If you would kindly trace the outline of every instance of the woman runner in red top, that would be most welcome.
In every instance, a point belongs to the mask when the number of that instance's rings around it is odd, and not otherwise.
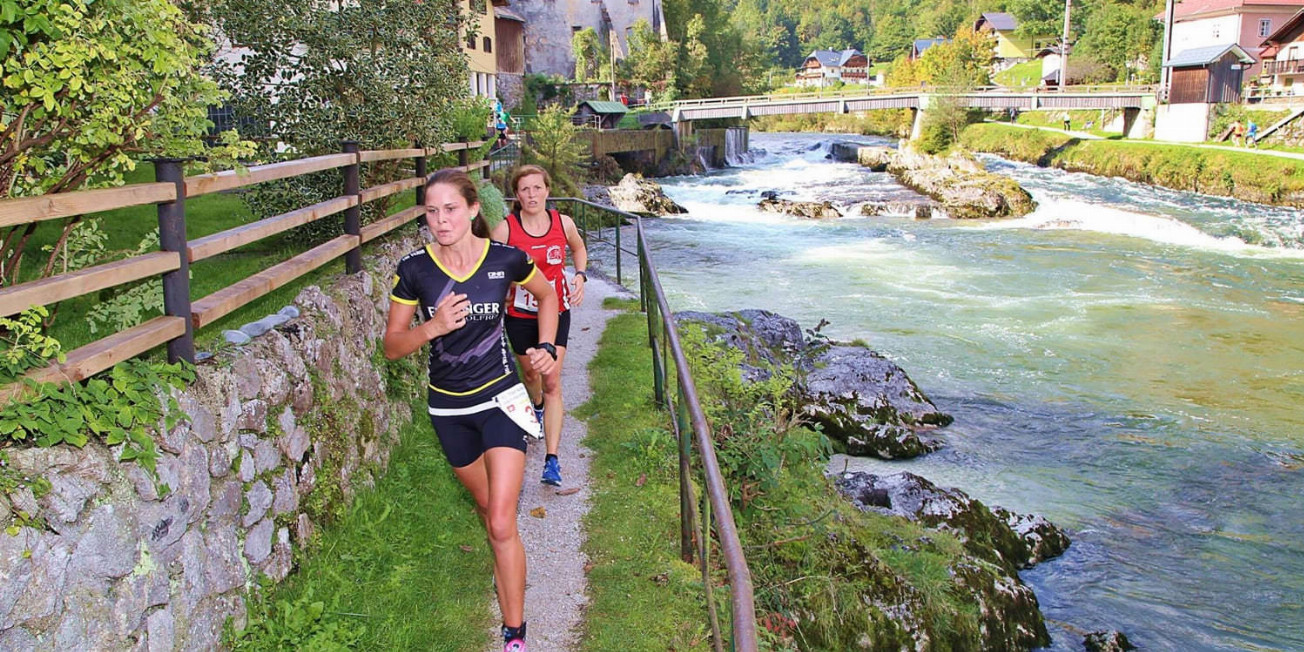
[[[524,610],[526,559],[517,526],[517,507],[524,474],[527,433],[537,436],[538,424],[502,338],[505,295],[513,284],[522,285],[538,296],[538,337],[518,359],[535,374],[548,374],[561,365],[551,340],[557,323],[557,294],[522,251],[488,240],[488,228],[480,215],[477,188],[463,171],[446,169],[431,175],[425,187],[426,222],[436,241],[400,259],[394,281],[384,341],[384,356],[394,361],[429,345],[428,407],[431,423],[457,478],[467,488],[486,527],[494,558],[494,572],[503,621],[504,652],[526,652]]]
[[[563,421],[563,404],[560,375],[564,360],[570,322],[569,308],[579,306],[582,301],[586,282],[587,253],[584,242],[571,218],[546,207],[551,181],[547,171],[538,166],[526,165],[515,170],[511,183],[516,198],[511,212],[493,231],[492,238],[526,251],[552,286],[560,299],[560,310],[555,342],[559,362],[551,373],[539,374],[524,362],[528,348],[538,341],[539,315],[536,297],[526,289],[517,287],[510,297],[505,326],[513,352],[522,360],[525,384],[544,428],[545,458],[541,482],[553,485],[561,485],[561,469],[557,455]],[[573,280],[568,284],[564,271],[567,246],[569,247],[576,271]]]

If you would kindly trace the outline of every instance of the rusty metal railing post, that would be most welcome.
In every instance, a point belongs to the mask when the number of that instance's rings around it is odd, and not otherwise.
[[[154,159],[156,181],[176,184],[176,200],[157,205],[160,250],[178,252],[179,268],[163,274],[164,313],[169,316],[180,317],[185,320],[185,334],[167,342],[168,359],[171,364],[182,360],[195,363],[194,332],[191,309],[189,274],[189,255],[187,243],[185,212],[185,189],[183,160],[174,158]]]
[[[617,284],[623,286],[622,268],[621,227],[624,217],[618,214],[614,216],[616,221],[615,232],[615,251],[616,259],[615,263],[616,269]]]
[[[354,162],[342,168],[344,184],[344,195],[358,198],[358,203],[345,210],[344,217],[344,234],[361,236],[360,214],[361,210],[360,185],[360,165],[357,155],[359,151],[358,141],[346,140],[341,142],[343,151],[354,155]],[[361,248],[360,244],[345,254],[346,273],[353,274],[362,271],[361,258]]]
[[[691,478],[691,454],[692,432],[689,421],[684,413],[686,409],[681,388],[680,397],[674,416],[678,425],[679,438],[678,447],[680,506],[681,523],[680,528],[681,560],[691,564],[694,559],[693,534],[695,529],[692,517],[693,505]]]

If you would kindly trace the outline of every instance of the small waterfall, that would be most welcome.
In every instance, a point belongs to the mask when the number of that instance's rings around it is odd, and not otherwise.
[[[731,127],[726,129],[725,138],[725,163],[731,167],[753,162],[753,158],[748,146],[748,129],[744,127]]]

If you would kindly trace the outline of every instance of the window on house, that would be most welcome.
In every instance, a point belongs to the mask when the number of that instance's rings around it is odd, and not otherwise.
[[[487,53],[492,53],[492,45],[490,37],[487,36],[483,38],[483,51]]]
[[[470,6],[473,13],[486,13],[487,9],[487,0],[470,0]]]
[[[472,50],[476,50],[476,39],[474,34],[468,34],[466,44],[467,49]]]
[[[1211,26],[1211,37],[1216,40],[1220,38],[1221,34],[1220,25],[1215,24]]]
[[[1264,19],[1260,19],[1258,33],[1260,37],[1265,37],[1265,38],[1271,34],[1271,27],[1272,21],[1269,17]]]

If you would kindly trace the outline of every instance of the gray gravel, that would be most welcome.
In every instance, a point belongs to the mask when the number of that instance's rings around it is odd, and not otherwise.
[[[572,312],[567,354],[562,375],[564,405],[566,412],[559,450],[563,480],[561,488],[540,483],[545,449],[542,440],[532,441],[528,452],[522,493],[519,505],[518,525],[527,555],[527,580],[525,614],[528,625],[527,642],[532,652],[549,652],[576,648],[584,611],[588,601],[585,567],[588,559],[581,549],[585,539],[581,521],[589,508],[590,492],[588,481],[590,451],[579,443],[587,434],[586,424],[571,417],[570,411],[589,399],[588,367],[607,322],[617,311],[601,309],[604,297],[625,295],[624,289],[595,275],[586,285],[584,303]],[[495,625],[490,652],[500,652],[502,647],[500,635]],[[502,622],[496,598],[490,597],[495,624]],[[541,507],[547,512],[543,518],[532,516],[529,512]],[[577,488],[578,492],[561,495],[568,490]]]

